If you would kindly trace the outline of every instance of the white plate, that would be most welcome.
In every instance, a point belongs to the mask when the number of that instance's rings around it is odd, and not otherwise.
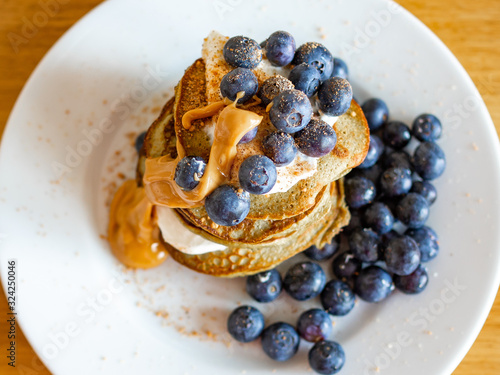
[[[500,235],[499,206],[500,177],[498,141],[489,115],[470,78],[445,46],[415,18],[392,3],[380,0],[292,2],[246,2],[234,0],[166,2],[160,1],[111,0],[102,4],[78,23],[52,48],[33,74],[16,103],[3,138],[0,163],[1,280],[6,286],[7,260],[16,257],[18,274],[17,309],[22,328],[33,347],[54,374],[262,374],[301,374],[308,371],[306,343],[302,343],[300,353],[288,363],[275,363],[263,354],[258,343],[240,345],[231,340],[225,332],[226,315],[239,303],[252,303],[244,292],[244,280],[225,280],[198,275],[175,264],[171,259],[154,271],[123,272],[100,235],[105,234],[110,183],[118,180],[117,173],[133,176],[135,159],[131,134],[147,128],[187,66],[199,56],[202,41],[212,28],[228,35],[246,34],[260,41],[277,29],[287,29],[300,42],[319,40],[348,62],[356,97],[362,101],[374,95],[387,100],[392,118],[409,122],[421,112],[433,112],[443,120],[444,133],[440,143],[448,155],[447,173],[435,183],[440,192],[429,222],[440,235],[441,254],[428,265],[431,278],[427,291],[414,298],[397,293],[384,303],[372,305],[360,301],[350,316],[335,319],[333,338],[343,345],[348,359],[342,374],[371,374],[377,369],[384,374],[450,374],[471,346],[485,320],[499,284]],[[282,295],[278,303],[260,306],[269,323],[282,319],[294,324],[300,310],[319,303],[297,304]],[[66,165],[68,171],[61,177],[53,167]],[[109,126],[110,132],[97,131],[101,123]]]

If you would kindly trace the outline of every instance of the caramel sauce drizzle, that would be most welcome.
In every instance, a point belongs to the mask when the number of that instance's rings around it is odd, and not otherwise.
[[[123,184],[115,194],[111,205],[108,229],[108,240],[111,246],[112,252],[120,262],[129,267],[138,268],[149,268],[157,266],[163,262],[166,258],[167,252],[160,240],[160,232],[157,222],[157,217],[155,209],[153,205],[147,198],[143,188],[138,187],[135,180],[127,180]]]
[[[205,197],[222,184],[229,179],[230,170],[237,152],[237,144],[246,133],[261,123],[263,117],[253,112],[235,107],[238,99],[233,103],[226,106],[219,115],[214,131],[214,139],[211,149],[209,160],[197,187],[191,191],[184,191],[174,182],[174,176],[177,163],[187,154],[177,138],[177,148],[178,156],[174,159],[168,155],[157,158],[146,159],[146,169],[143,180],[147,197],[153,204],[176,208],[190,208],[203,205]],[[184,129],[191,129],[191,121],[215,115],[226,104],[223,100],[201,108],[195,109],[187,112],[182,119]]]

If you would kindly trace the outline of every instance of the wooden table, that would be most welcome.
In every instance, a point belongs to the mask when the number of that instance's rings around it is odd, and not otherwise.
[[[443,0],[439,1],[427,0],[399,0],[401,4],[418,17],[438,35],[457,57],[471,76],[483,97],[500,134],[500,7],[498,0]],[[14,50],[8,39],[8,35],[12,32],[20,35],[24,17],[31,18],[41,10],[38,0],[3,0],[0,7],[2,16],[0,24],[0,70],[1,74],[0,97],[0,136],[2,132],[9,114],[19,93],[32,71],[47,51],[66,30],[91,9],[102,1],[96,0],[60,1],[59,6],[48,19],[45,26],[41,27],[26,40],[18,41],[18,51]],[[500,374],[500,297],[498,297],[484,327],[474,345],[454,374],[459,375],[493,375]],[[4,356],[7,344],[7,337],[4,319],[8,308],[3,293],[0,299],[0,315],[2,322],[0,333],[0,347],[2,351],[0,362],[0,373],[15,374],[17,370],[19,374],[50,374],[37,357],[24,337],[19,337],[17,343],[17,369],[8,367]]]

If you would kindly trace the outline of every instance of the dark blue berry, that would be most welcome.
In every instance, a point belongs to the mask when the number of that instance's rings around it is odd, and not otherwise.
[[[338,280],[330,280],[325,286],[321,294],[321,303],[326,312],[335,316],[343,316],[348,314],[353,308],[355,304],[355,296],[349,285],[342,281]]]
[[[326,281],[326,277],[324,272],[318,264],[310,262],[302,262],[296,264],[289,269],[286,274],[283,283],[284,288],[291,297],[297,300],[302,301],[313,298],[319,295],[325,286]]]
[[[442,126],[440,120],[435,116],[431,114],[422,114],[415,119],[412,126],[412,133],[418,140],[423,142],[428,141],[433,142],[440,138],[442,131]]]
[[[412,175],[410,170],[405,168],[389,168],[382,173],[380,179],[380,190],[385,196],[392,197],[400,196],[409,192],[411,188],[412,184]]]
[[[147,132],[145,131],[143,132],[141,132],[137,137],[135,141],[135,148],[137,152],[137,153],[141,153],[142,148],[144,143],[145,137]]]
[[[257,95],[261,100],[263,105],[267,107],[277,95],[285,91],[294,89],[294,86],[292,82],[286,78],[280,75],[276,75],[272,77],[265,80],[262,85]]]
[[[394,218],[392,213],[388,206],[381,202],[375,202],[367,207],[364,213],[363,221],[366,227],[370,228],[379,234],[384,234],[390,231],[394,224]]]
[[[200,180],[204,173],[206,165],[205,161],[201,157],[195,156],[186,156],[178,162],[175,171],[174,175],[174,179],[177,184],[182,190],[189,191],[193,190],[198,185]]]
[[[338,373],[344,365],[345,361],[345,354],[343,349],[340,344],[332,341],[324,340],[316,343],[310,350],[308,356],[309,364],[314,371],[319,374],[330,375]]]
[[[332,75],[334,65],[334,61],[333,57],[326,47],[319,43],[313,42],[309,42],[302,45],[297,49],[294,57],[293,64],[296,65],[303,63],[306,63],[313,66],[318,69],[321,75],[321,80],[323,81],[331,77]]]
[[[250,342],[258,338],[261,334],[264,328],[264,318],[261,312],[255,308],[250,306],[241,306],[234,310],[230,315],[228,319],[227,326],[228,331],[233,338],[240,342],[244,342],[245,343]]]
[[[306,311],[301,314],[298,320],[297,326],[297,330],[301,338],[307,341],[312,342],[316,342],[321,340],[325,340],[331,334],[332,330],[332,322],[330,317],[324,310],[320,309],[311,309]]]
[[[299,151],[308,156],[313,157],[321,157],[330,153],[335,147],[337,140],[337,136],[335,131],[332,126],[321,120],[313,119],[309,123],[304,129],[296,133],[295,138],[296,145]]]
[[[348,79],[349,71],[347,65],[342,59],[338,58],[334,58],[334,65],[332,75],[332,77],[339,77],[344,79]]]
[[[378,136],[374,135],[370,135],[370,140],[369,149],[365,158],[363,162],[357,167],[362,169],[371,167],[376,164],[380,157],[383,153],[384,149],[384,144]]]
[[[429,206],[425,198],[420,195],[416,193],[409,193],[402,199],[397,203],[395,211],[395,217],[399,220],[405,225],[411,228],[415,228],[422,227],[425,223],[428,218],[429,214]]]
[[[265,155],[271,159],[277,167],[285,166],[289,164],[294,160],[297,153],[297,150],[293,136],[285,132],[274,132],[265,137],[262,143],[263,150]]]
[[[275,185],[277,178],[277,172],[276,167],[271,159],[262,155],[254,155],[249,157],[242,162],[238,173],[240,186],[251,194],[257,194],[259,195],[268,193]]]
[[[349,245],[350,250],[356,258],[363,262],[374,263],[379,259],[379,247],[380,239],[378,235],[372,230],[368,228],[360,228],[355,230],[350,234],[348,239]]]
[[[397,289],[407,294],[417,294],[422,292],[426,287],[428,283],[429,279],[428,274],[426,268],[420,265],[411,274],[403,276],[394,275],[394,283]]]
[[[375,130],[380,128],[387,120],[389,116],[389,111],[387,106],[383,100],[377,98],[373,98],[368,100],[362,105],[362,109],[367,120],[370,130]]]
[[[357,210],[353,209],[350,210],[351,217],[349,223],[346,227],[343,228],[343,233],[349,234],[356,229],[362,227],[361,213]]]
[[[352,208],[359,208],[374,201],[376,195],[376,191],[375,186],[373,182],[363,177],[358,176],[347,179],[345,183],[345,199],[347,204]]]
[[[303,129],[310,122],[312,114],[312,106],[307,96],[301,90],[287,90],[277,95],[272,102],[273,103],[269,113],[270,121],[278,130],[290,133],[294,133]]]
[[[409,155],[406,151],[398,150],[399,151],[394,151],[384,155],[383,158],[383,164],[386,169],[391,168],[403,168],[411,170],[412,168]]]
[[[258,82],[256,76],[250,69],[242,68],[236,68],[225,75],[222,79],[220,85],[221,95],[228,98],[233,101],[236,100],[238,93],[244,91],[244,96],[238,100],[238,103],[245,103],[257,93],[258,89]]]
[[[254,128],[247,132],[241,139],[238,144],[244,144],[249,142],[253,140],[257,134],[258,128],[259,127],[254,127]]]
[[[223,48],[223,55],[227,63],[233,66],[251,69],[255,69],[262,59],[262,49],[256,41],[247,37],[241,36],[236,36],[229,39],[225,44]]]
[[[337,239],[333,238],[331,242],[326,244],[321,248],[316,247],[318,246],[313,245],[304,251],[304,255],[313,260],[317,261],[321,261],[329,259],[335,254],[339,247],[339,243]]]
[[[205,200],[205,208],[210,219],[217,224],[225,226],[233,226],[242,222],[248,214],[250,207],[250,196],[246,191],[238,190],[232,186],[228,185],[221,185],[214,190]]]
[[[417,244],[420,250],[421,256],[421,262],[425,262],[429,261],[433,259],[438,255],[439,249],[439,241],[436,232],[427,226],[423,226],[420,228],[409,228],[404,234],[414,239]]]
[[[395,149],[400,149],[406,146],[410,142],[411,136],[410,130],[407,125],[399,121],[392,121],[385,124],[382,133],[382,137],[385,144]]]
[[[273,270],[266,271],[253,275],[247,277],[246,284],[246,290],[249,295],[259,302],[269,302],[274,300],[278,297],[281,292],[282,288],[282,282],[280,274],[277,270],[273,269]]]
[[[349,82],[343,78],[333,77],[323,82],[318,91],[319,109],[328,115],[335,116],[339,116],[345,113],[350,107],[352,99],[352,88]]]
[[[361,270],[358,276],[355,280],[354,291],[360,298],[368,302],[380,302],[389,296],[394,289],[394,285],[391,276],[388,272],[377,266],[370,266]]]
[[[264,329],[261,336],[261,343],[264,351],[271,359],[278,361],[285,361],[290,359],[297,353],[300,342],[300,338],[298,334],[292,326],[286,323],[279,322],[271,325]]]
[[[437,189],[430,182],[426,181],[414,181],[411,189],[410,192],[418,193],[424,197],[431,206],[436,200],[437,198]]]
[[[442,175],[446,166],[446,161],[444,152],[436,143],[430,142],[422,142],[415,150],[411,161],[416,172],[425,180],[432,180]]]
[[[351,281],[355,277],[358,275],[362,267],[362,262],[355,257],[351,252],[344,252],[335,258],[332,263],[332,269],[335,276],[339,279],[345,282]]]
[[[420,263],[420,251],[417,243],[410,236],[403,235],[390,240],[384,251],[384,258],[388,271],[401,276],[408,275],[416,269]]]
[[[320,74],[318,70],[312,66],[305,63],[300,64],[295,66],[291,71],[289,75],[289,80],[295,85],[295,89],[299,90],[303,92],[309,97],[313,96],[317,91],[319,87],[320,83]]]
[[[293,60],[295,52],[296,46],[295,41],[292,35],[285,31],[277,31],[270,35],[266,42],[265,46],[267,59],[275,66],[285,66],[289,64]]]

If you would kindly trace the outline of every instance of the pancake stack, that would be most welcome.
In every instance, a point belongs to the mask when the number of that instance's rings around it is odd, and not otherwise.
[[[204,206],[174,210],[178,219],[189,231],[210,241],[224,245],[226,250],[194,255],[184,253],[165,242],[165,247],[176,261],[196,271],[216,276],[239,276],[257,273],[272,268],[283,261],[313,245],[321,247],[330,242],[349,221],[350,215],[344,200],[342,177],[363,161],[369,147],[369,132],[366,120],[358,104],[353,100],[350,108],[344,115],[340,116],[333,126],[337,135],[337,144],[331,153],[318,159],[316,169],[309,177],[299,181],[287,191],[263,195],[251,195],[251,206],[249,214],[240,224],[233,226],[222,226],[215,223],[208,216]],[[174,97],[166,103],[159,117],[151,126],[146,135],[137,170],[138,184],[142,183],[146,158],[154,158],[169,155],[174,159],[177,155],[176,145],[179,141],[189,155],[196,155],[208,160],[212,141],[210,131],[218,116],[193,121],[191,129],[186,130],[182,125],[182,117],[186,112],[221,100],[219,85],[223,76],[233,68],[222,58],[222,47],[228,38],[213,32],[205,41],[202,58],[195,61],[186,71],[176,88]],[[238,186],[238,167],[250,155],[263,154],[262,139],[275,130],[264,107],[256,100],[240,107],[264,116],[256,136],[250,143],[240,144],[227,183]],[[286,72],[257,67],[254,71],[260,85],[273,74],[280,73],[286,76]],[[298,162],[286,169],[287,173],[305,173],[311,165]],[[287,176],[278,174],[278,182]],[[158,211],[166,208],[157,206]]]

